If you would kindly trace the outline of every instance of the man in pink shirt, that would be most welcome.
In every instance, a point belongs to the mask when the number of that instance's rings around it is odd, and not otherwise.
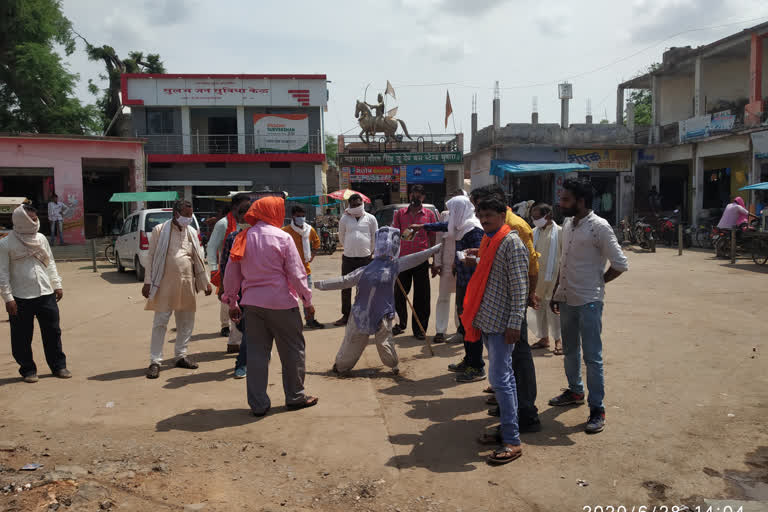
[[[317,405],[318,398],[306,395],[304,388],[305,372],[305,344],[302,322],[297,300],[301,300],[308,314],[314,314],[311,291],[308,287],[305,268],[292,237],[281,229],[285,215],[284,198],[268,197],[255,201],[243,219],[253,227],[241,232],[235,239],[225,273],[222,301],[229,305],[231,319],[236,323],[244,317],[247,352],[247,398],[253,414],[260,417],[266,415],[272,405],[267,394],[268,369],[273,340],[276,344],[281,361],[286,405],[289,409],[298,409]],[[238,291],[242,298],[238,301]]]
[[[427,330],[430,315],[431,295],[429,271],[429,261],[411,269],[400,273],[398,277],[407,295],[410,291],[412,282],[414,289],[413,303],[415,311],[424,329]],[[438,222],[434,212],[423,207],[425,196],[423,185],[416,184],[412,186],[410,193],[411,203],[407,208],[403,208],[396,212],[393,221],[393,226],[402,232],[412,225],[417,224],[421,225]],[[420,229],[411,241],[402,240],[400,255],[405,256],[425,250],[435,245],[435,234]],[[393,335],[401,334],[407,328],[407,306],[406,297],[396,284],[395,291],[395,305],[400,324],[393,328]],[[412,330],[415,337],[420,340],[425,340],[426,333],[420,331],[416,321],[412,318]]]

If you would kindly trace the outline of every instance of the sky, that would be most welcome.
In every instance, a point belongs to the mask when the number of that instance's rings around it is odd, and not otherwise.
[[[387,108],[399,106],[398,117],[407,123],[410,134],[469,132],[473,97],[476,93],[479,127],[490,125],[494,82],[498,80],[501,90],[501,124],[530,121],[535,96],[541,122],[559,122],[558,83],[567,80],[573,84],[570,123],[584,122],[588,101],[596,123],[605,117],[615,123],[616,86],[661,60],[663,51],[671,46],[702,45],[768,20],[768,4],[763,0],[593,0],[582,2],[554,0],[373,0],[282,1],[244,0],[123,0],[119,2],[98,2],[94,0],[63,0],[63,10],[77,31],[95,45],[110,44],[122,58],[134,50],[160,54],[169,73],[264,73],[327,74],[330,97],[325,127],[328,134],[359,133],[354,116],[355,99],[365,99],[372,103],[390,80],[398,99],[387,98]],[[87,103],[96,100],[87,90],[87,82],[104,72],[103,63],[89,62],[81,42],[76,53],[66,57],[70,70],[81,75],[77,95]],[[444,125],[446,90],[450,93],[454,116]]]

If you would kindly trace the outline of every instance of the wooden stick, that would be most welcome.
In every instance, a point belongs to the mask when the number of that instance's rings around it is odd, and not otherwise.
[[[404,288],[398,277],[396,281],[408,304],[413,314],[413,316],[417,324],[421,331],[424,335],[426,340],[426,344],[431,356],[435,356],[428,336],[426,336],[426,331],[423,327],[412,303],[404,289]]]

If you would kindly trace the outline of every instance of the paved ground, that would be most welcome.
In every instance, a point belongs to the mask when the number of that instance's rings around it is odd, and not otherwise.
[[[10,352],[8,323],[0,322],[0,487],[30,483],[32,490],[0,494],[0,510],[47,510],[56,499],[60,510],[184,510],[220,511],[251,510],[374,510],[378,511],[579,510],[588,505],[697,505],[709,498],[768,501],[768,430],[765,423],[768,382],[765,348],[768,274],[746,259],[733,267],[702,252],[678,253],[661,248],[656,254],[630,252],[632,270],[610,286],[604,318],[608,426],[603,434],[590,437],[582,432],[587,408],[553,409],[545,404],[565,384],[561,358],[539,352],[536,359],[543,433],[524,435],[524,458],[498,469],[485,465],[487,451],[474,442],[481,430],[495,423],[486,413],[480,384],[458,385],[444,368],[462,352],[459,345],[439,346],[431,358],[419,341],[402,336],[397,340],[403,371],[396,379],[381,367],[375,350],[369,346],[353,378],[339,380],[327,374],[343,333],[339,328],[307,333],[308,390],[322,398],[319,407],[293,413],[279,407],[260,421],[248,415],[243,381],[232,380],[234,356],[224,354],[224,340],[217,335],[217,305],[212,297],[200,299],[192,352],[201,365],[198,371],[164,368],[158,381],[145,380],[151,320],[132,275],[120,275],[107,266],[94,274],[85,263],[61,263],[66,295],[61,303],[64,344],[75,378],[66,382],[45,376],[35,385],[20,383]],[[330,323],[339,316],[339,292],[316,292],[319,320]],[[315,278],[337,275],[341,255],[318,257]],[[279,366],[273,363],[270,389],[275,406],[282,405]],[[46,465],[32,474],[14,471],[28,461]],[[44,364],[39,340],[34,341],[39,364]]]

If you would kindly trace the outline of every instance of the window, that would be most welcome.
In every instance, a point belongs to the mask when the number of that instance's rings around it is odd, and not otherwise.
[[[125,220],[120,234],[123,235],[130,233],[130,228],[133,217],[130,217]]]
[[[136,215],[132,218],[132,221],[130,231],[131,233],[135,233],[138,229],[139,217],[140,216]]]
[[[174,112],[171,110],[146,110],[146,131],[148,135],[153,135],[174,134]]]
[[[270,168],[291,168],[291,163],[289,162],[270,162]]]
[[[145,221],[144,232],[151,232],[154,228],[154,227],[171,219],[173,215],[171,211],[164,211],[162,212],[158,212],[146,213]]]

